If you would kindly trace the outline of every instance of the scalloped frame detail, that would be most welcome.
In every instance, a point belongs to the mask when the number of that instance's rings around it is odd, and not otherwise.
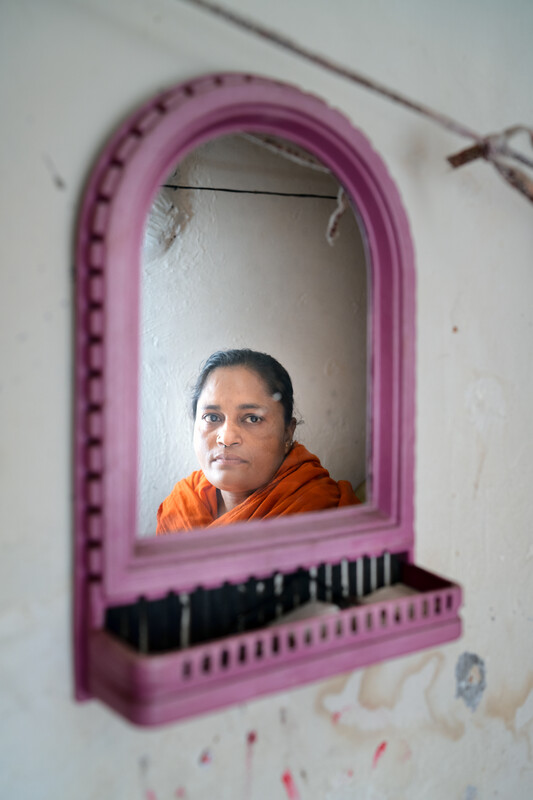
[[[414,256],[407,218],[398,192],[383,163],[364,136],[343,115],[318,98],[288,85],[253,75],[221,74],[192,79],[152,98],[121,124],[101,153],[85,188],[79,220],[76,250],[75,495],[74,594],[74,638],[76,698],[84,699],[94,694],[139,724],[154,724],[220,706],[221,688],[214,690],[212,701],[198,700],[196,708],[175,699],[173,714],[136,697],[134,687],[126,706],[105,678],[105,669],[127,672],[136,686],[151,680],[150,657],[138,655],[135,670],[124,667],[134,657],[112,642],[102,629],[106,609],[111,605],[164,596],[169,591],[184,592],[200,584],[207,588],[281,570],[312,567],[324,561],[403,552],[412,563],[414,550],[413,510],[414,500],[415,281]],[[158,188],[177,161],[206,140],[240,131],[268,133],[288,139],[308,150],[329,167],[346,190],[365,236],[370,282],[368,331],[370,346],[369,502],[361,506],[238,525],[157,540],[137,540],[136,527],[140,259],[144,224]],[[416,637],[398,642],[407,620],[392,626],[396,643],[383,644],[382,653],[408,652],[410,642],[437,642],[458,635],[459,586],[445,584],[454,597],[437,616],[445,624],[439,637],[434,614],[425,617],[426,635],[418,628]],[[302,681],[329,674],[337,663],[314,651],[315,665],[301,670]],[[370,662],[354,655],[354,638],[349,635],[337,666]],[[284,686],[279,657],[271,677],[261,684],[269,691]],[[236,701],[261,692],[253,679],[239,696],[238,688],[226,695]],[[181,653],[167,657],[181,662],[190,657]],[[227,689],[230,669],[220,679]],[[174,682],[168,692],[183,691]]]

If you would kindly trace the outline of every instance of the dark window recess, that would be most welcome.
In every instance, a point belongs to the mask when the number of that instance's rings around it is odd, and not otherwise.
[[[400,582],[406,558],[405,554],[386,554],[379,557],[367,557],[335,564],[323,564],[315,568],[297,570],[287,574],[277,573],[266,578],[256,579],[252,577],[240,584],[225,583],[219,587],[211,589],[197,588],[187,595],[171,592],[162,599],[152,600],[141,599],[133,604],[111,607],[106,612],[105,629],[139,652],[158,653],[184,649],[190,646],[262,628],[312,600],[337,604],[341,609],[355,605],[359,599],[380,588]]]

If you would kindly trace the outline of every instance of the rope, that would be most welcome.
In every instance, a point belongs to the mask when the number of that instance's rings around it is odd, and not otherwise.
[[[447,158],[453,168],[458,168],[475,159],[482,158],[492,164],[505,181],[533,203],[533,180],[522,170],[507,162],[512,161],[533,170],[533,159],[509,146],[509,140],[517,134],[527,133],[533,148],[533,129],[519,124],[500,133],[483,136],[467,126],[446,115],[409,98],[363,75],[302,46],[270,29],[242,17],[209,0],[181,0],[221,18],[239,28],[277,45],[287,51],[297,55],[314,64],[380,95],[422,116],[443,128],[457,135],[474,140],[474,145]]]

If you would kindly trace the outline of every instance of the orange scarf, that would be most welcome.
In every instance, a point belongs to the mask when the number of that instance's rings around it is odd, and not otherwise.
[[[316,456],[312,454],[301,444],[295,443],[270,482],[265,486],[257,490],[236,507],[218,517],[217,490],[207,480],[200,469],[176,484],[173,490],[160,506],[157,513],[157,534],[200,527],[214,527],[247,520],[273,517],[332,508],[359,503],[348,481],[335,482]]]

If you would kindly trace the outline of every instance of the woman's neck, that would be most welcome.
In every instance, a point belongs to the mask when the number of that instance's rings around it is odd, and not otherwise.
[[[253,492],[247,492],[235,493],[224,491],[217,489],[217,505],[218,517],[232,510],[246,500]]]

